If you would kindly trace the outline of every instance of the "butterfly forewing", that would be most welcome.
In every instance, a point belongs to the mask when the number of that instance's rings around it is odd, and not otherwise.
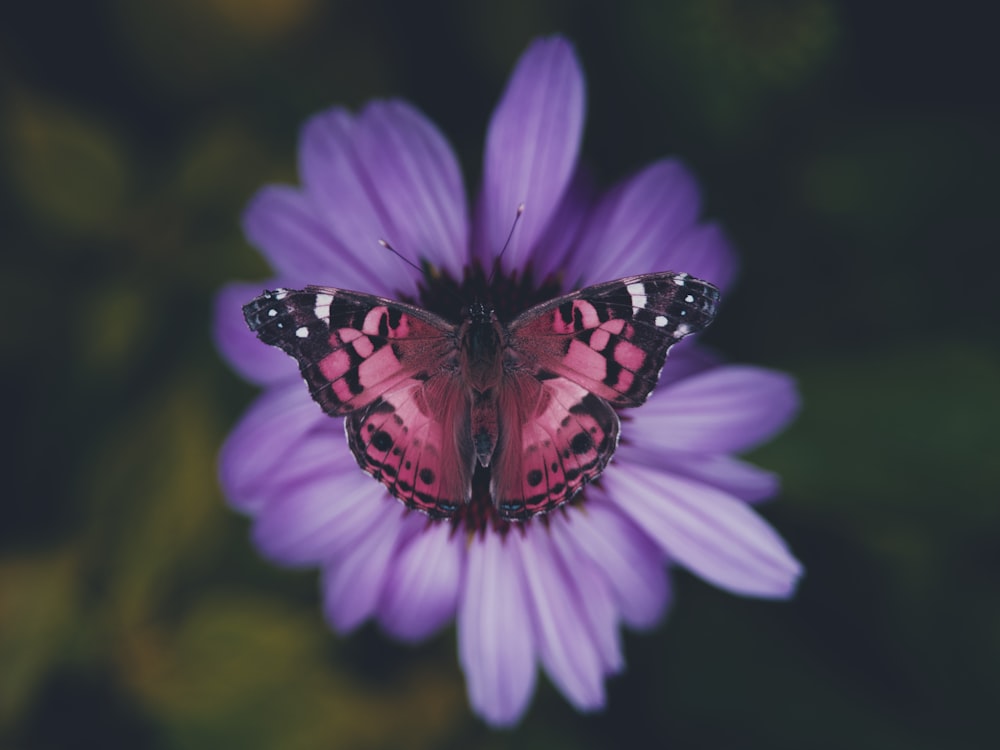
[[[719,299],[718,290],[710,284],[685,274],[658,273],[630,277],[589,287],[534,307],[517,318],[510,326],[511,347],[520,357],[525,366],[539,373],[552,373],[570,380],[617,407],[634,407],[642,404],[656,384],[669,348],[685,336],[703,330],[714,319]]]
[[[439,371],[454,359],[455,329],[450,323],[420,308],[374,296],[325,287],[308,287],[301,291],[281,289],[265,293],[243,307],[244,315],[249,326],[264,343],[278,347],[297,360],[312,396],[329,415],[343,416],[363,408],[385,393],[411,379],[426,379]]]

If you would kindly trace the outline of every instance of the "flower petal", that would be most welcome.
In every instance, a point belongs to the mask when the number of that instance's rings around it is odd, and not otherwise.
[[[699,344],[696,335],[684,339],[670,348],[667,360],[659,379],[657,388],[653,393],[657,393],[668,385],[721,365],[724,361],[720,355],[711,349]],[[632,412],[633,416],[639,412]]]
[[[237,373],[254,384],[265,385],[284,380],[297,379],[297,369],[293,360],[278,349],[261,343],[247,325],[242,312],[242,306],[260,294],[265,286],[259,282],[249,283],[230,283],[219,290],[214,301],[213,335],[217,348]]]
[[[391,562],[395,549],[411,535],[417,533],[424,520],[406,509],[399,503],[393,501],[393,507],[384,512],[368,532],[355,540],[342,556],[329,562],[324,569],[323,584],[324,608],[327,618],[334,629],[342,633],[350,632],[374,613],[384,585],[390,574]]]
[[[612,503],[598,487],[592,486],[587,488],[586,510],[567,514],[566,522],[552,525],[552,535],[562,549],[571,544],[583,552],[591,560],[611,589],[622,617],[631,627],[648,628],[660,621],[665,611],[669,596],[665,556],[655,543]]]
[[[220,457],[220,481],[227,497],[232,505],[242,512],[255,513],[270,496],[273,488],[272,475],[276,467],[289,462],[294,465],[295,452],[300,442],[310,430],[325,423],[334,424],[308,397],[301,382],[297,381],[270,389],[260,396],[243,416],[223,445]]]
[[[286,565],[306,565],[323,563],[336,556],[346,554],[364,538],[375,532],[386,516],[396,512],[401,504],[386,493],[383,486],[361,471],[345,446],[342,435],[334,452],[329,452],[322,467],[318,465],[319,457],[303,456],[304,461],[298,464],[303,476],[295,483],[287,483],[272,491],[270,499],[260,511],[254,523],[253,538],[259,549],[270,559]],[[314,440],[307,441],[315,448],[329,445],[328,441]],[[315,465],[314,474],[308,475],[310,464]]]
[[[400,101],[373,102],[364,109],[357,122],[355,143],[368,188],[386,229],[386,239],[398,251],[415,262],[425,258],[460,279],[468,257],[468,222],[465,191],[459,166],[450,146],[434,125],[412,106]]]
[[[744,501],[754,502],[773,497],[780,490],[780,480],[777,475],[729,455],[666,453],[660,453],[656,455],[648,454],[642,457],[642,463],[713,486]],[[633,453],[627,452],[623,461],[633,460]]]
[[[564,270],[566,263],[578,240],[578,236],[597,197],[597,189],[586,170],[578,169],[567,188],[558,207],[532,253],[531,266],[535,279],[541,281],[551,274],[561,274]]]
[[[624,666],[619,629],[619,608],[606,573],[587,553],[582,543],[571,533],[559,533],[558,529],[567,530],[569,521],[567,515],[561,514],[550,521],[548,534],[561,563],[562,570],[570,575],[572,582],[571,589],[577,606],[583,615],[581,619],[595,647],[605,675],[619,672]]]
[[[502,539],[498,534],[488,533],[472,542],[468,550],[466,574],[457,616],[459,658],[466,676],[471,707],[489,723],[496,726],[510,726],[520,719],[534,690],[537,675],[531,613],[519,569],[520,540],[515,532]]]
[[[794,380],[784,373],[751,366],[727,365],[714,368],[656,390],[644,406],[633,414],[628,429],[628,439],[636,451],[674,451],[720,453],[743,451],[765,440],[785,426],[798,410],[799,402]]]
[[[503,258],[503,269],[510,270],[524,267],[555,212],[574,171],[582,135],[585,105],[585,91],[582,70],[569,43],[559,36],[535,41],[522,56],[513,72],[488,128],[485,151],[483,192],[477,224],[477,253],[488,268],[502,249],[513,224],[518,206],[523,203],[526,207]]]
[[[527,529],[527,539],[516,539],[520,547],[518,555],[531,608],[540,657],[547,673],[567,698],[578,710],[585,711],[602,707],[605,702],[602,659],[593,637],[587,627],[587,615],[582,606],[575,580],[556,551],[545,527],[535,523]]]
[[[659,161],[612,189],[598,205],[591,220],[581,235],[580,245],[570,260],[567,272],[567,279],[578,279],[581,286],[635,274],[670,270],[687,271],[671,265],[673,244],[695,225],[700,208],[700,198],[696,182],[685,168],[677,161]]]
[[[731,285],[738,269],[738,260],[730,242],[719,226],[713,223],[692,226],[676,238],[664,254],[663,265],[672,269],[685,272],[698,278],[711,282],[724,292]]]
[[[311,196],[295,188],[271,185],[258,191],[244,212],[243,219],[244,232],[249,242],[260,250],[282,280],[282,286],[300,287],[309,284],[334,284],[346,288],[363,288],[370,283],[354,262],[354,257],[320,217]]]
[[[712,487],[650,468],[633,464],[604,474],[602,480],[610,498],[656,541],[669,556],[709,582],[738,594],[772,598],[785,598],[793,593],[802,568],[773,529],[744,503]]]
[[[397,550],[379,607],[379,620],[387,632],[402,640],[415,641],[425,638],[449,621],[455,614],[464,561],[464,538],[454,535],[450,524],[428,522],[405,546]]]
[[[348,112],[340,108],[332,108],[311,118],[303,128],[299,156],[300,175],[314,206],[317,217],[344,250],[341,266],[351,274],[351,282],[331,281],[335,285],[360,291],[392,296],[400,289],[412,290],[416,284],[408,267],[378,244],[378,240],[388,238],[389,232],[371,196],[369,183],[355,146],[358,124]],[[339,272],[342,268],[331,266],[330,273]]]

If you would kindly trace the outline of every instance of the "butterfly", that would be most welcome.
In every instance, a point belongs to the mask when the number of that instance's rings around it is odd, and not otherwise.
[[[500,322],[491,306],[475,301],[457,325],[421,307],[359,292],[319,286],[267,291],[242,308],[247,324],[263,343],[277,347],[296,359],[313,399],[331,416],[345,417],[347,441],[360,466],[406,505],[438,518],[455,516],[473,497],[473,477],[488,472],[488,494],[501,519],[524,520],[562,505],[602,473],[616,450],[621,429],[617,408],[641,406],[656,385],[669,348],[684,337],[704,329],[715,317],[720,292],[711,284],[683,273],[664,272],[633,276],[594,285],[531,307],[508,323]]]

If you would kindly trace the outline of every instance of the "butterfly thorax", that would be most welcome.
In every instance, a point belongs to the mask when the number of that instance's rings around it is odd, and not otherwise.
[[[502,375],[502,349],[505,336],[503,327],[496,318],[492,308],[478,302],[471,305],[467,319],[460,329],[459,335],[460,339],[461,367],[466,383],[476,392],[485,393],[495,388],[498,384]]]

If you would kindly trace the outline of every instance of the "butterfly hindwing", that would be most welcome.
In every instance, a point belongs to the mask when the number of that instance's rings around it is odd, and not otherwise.
[[[510,324],[511,347],[519,356],[524,366],[538,373],[552,373],[570,380],[617,407],[641,406],[655,386],[669,348],[683,337],[704,329],[714,318],[719,298],[718,290],[708,283],[687,275],[667,272],[630,277],[592,286],[531,308]]]
[[[504,518],[520,520],[551,510],[568,500],[603,471],[617,447],[619,432],[619,418],[608,403],[567,379],[558,377],[541,380],[529,374],[512,374],[507,378],[499,400],[500,418],[505,427],[505,439],[497,452],[492,475],[493,498],[499,512]]]
[[[312,396],[329,415],[342,416],[363,408],[410,378],[426,379],[446,365],[455,355],[455,326],[420,308],[375,296],[322,287],[308,287],[302,290],[280,289],[264,293],[243,307],[244,315],[249,326],[264,343],[278,347],[297,360]]]
[[[452,515],[469,497],[473,464],[469,419],[470,409],[467,391],[454,373],[445,371],[424,381],[409,379],[400,387],[380,397],[365,408],[349,415],[346,422],[348,442],[362,469],[383,483],[393,495],[408,505],[436,517]]]

